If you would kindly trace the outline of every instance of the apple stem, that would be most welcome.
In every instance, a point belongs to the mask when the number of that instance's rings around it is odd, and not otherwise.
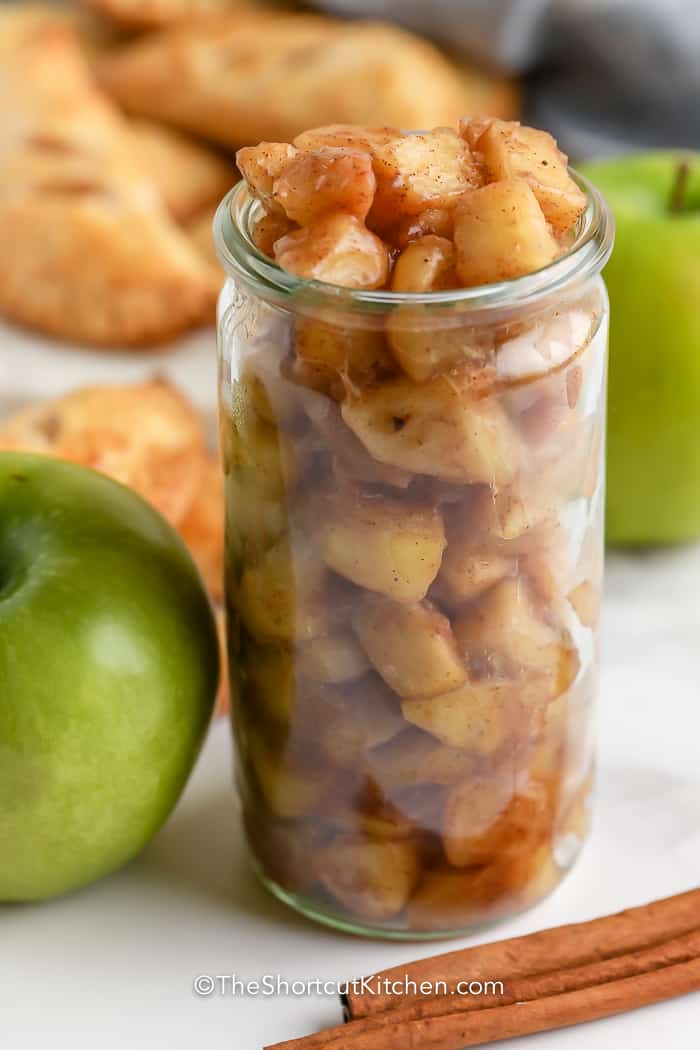
[[[669,202],[669,211],[673,214],[680,214],[685,210],[686,202],[686,197],[691,170],[691,165],[687,158],[678,162],[676,167],[673,185]]]

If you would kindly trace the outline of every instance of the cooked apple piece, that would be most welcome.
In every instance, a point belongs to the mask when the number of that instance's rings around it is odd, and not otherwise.
[[[480,139],[489,126],[493,123],[495,118],[483,117],[467,117],[460,120],[459,128],[460,134],[468,144],[471,150],[476,151]]]
[[[414,241],[402,251],[395,263],[392,275],[391,287],[393,291],[403,293],[422,293],[456,288],[455,251],[452,241],[442,237],[427,235]]]
[[[448,785],[460,782],[472,772],[476,761],[473,755],[441,743],[436,738],[411,726],[383,745],[372,750],[367,757],[368,768],[374,780],[385,792],[392,792],[427,784]]]
[[[345,393],[346,385],[363,386],[374,381],[383,374],[391,371],[392,363],[383,332],[370,329],[342,326],[300,317],[296,323],[295,348],[298,357],[321,377],[328,378],[328,393],[340,400]]]
[[[262,864],[265,874],[290,892],[298,893],[310,890],[317,880],[314,868],[315,851],[328,840],[325,825],[313,818],[306,820],[294,819],[287,821],[275,818],[256,807],[244,807],[242,814],[247,837],[258,861]]]
[[[472,190],[463,195],[456,209],[454,238],[457,251],[457,273],[460,283],[466,287],[485,285],[515,278],[537,271],[554,260],[559,255],[559,248],[532,190],[527,183],[511,179]]]
[[[338,839],[320,851],[316,859],[316,868],[320,881],[333,898],[351,915],[369,921],[381,921],[391,918],[403,910],[419,877],[420,859],[416,844],[408,840],[398,841],[374,842],[348,837]]]
[[[433,735],[446,744],[485,757],[493,756],[517,734],[527,728],[526,710],[521,703],[521,683],[484,681],[464,685],[447,693],[427,699],[419,698],[407,699],[402,702],[403,715],[410,722]]]
[[[479,169],[466,143],[453,128],[437,128],[427,133],[401,135],[371,144],[377,181],[377,191],[369,222],[381,229],[393,226],[398,216],[417,216],[428,208],[450,209],[465,191],[480,184]]]
[[[255,219],[251,226],[251,236],[254,243],[259,250],[272,259],[274,255],[274,243],[296,228],[294,224],[288,220],[285,214],[275,211],[270,213],[266,212]]]
[[[366,127],[359,125],[337,123],[307,130],[303,132],[294,139],[294,146],[301,150],[308,150],[336,147],[364,151],[371,153],[377,148],[402,137],[402,133],[398,128],[388,127]]]
[[[503,777],[487,777],[475,775],[450,789],[445,805],[443,831],[443,843],[447,860],[455,866],[468,866],[487,863],[493,859],[495,849],[502,844],[504,819],[513,801],[515,789],[511,779]]]
[[[351,681],[361,677],[370,670],[370,665],[364,652],[354,636],[350,634],[336,634],[317,638],[299,648],[297,659],[297,669],[299,674],[316,682],[336,684]]]
[[[469,344],[469,334],[460,328],[445,328],[436,333],[434,316],[417,307],[399,307],[390,314],[387,320],[388,339],[394,356],[404,372],[417,382],[423,382],[439,372],[448,370],[457,363],[468,361],[473,353]],[[454,246],[451,241],[437,236],[429,235],[416,240],[405,249],[396,261],[392,276],[392,290],[401,293],[423,293],[457,287]]]
[[[329,627],[328,604],[324,597],[324,587],[327,571],[312,551],[295,550],[292,558],[288,537],[285,536],[243,571],[237,599],[238,610],[245,626],[256,639],[281,641],[308,640],[327,633]]]
[[[274,748],[258,734],[249,733],[247,737],[248,751],[259,787],[268,806],[279,817],[290,818],[303,816],[314,810],[321,800],[325,789],[323,781],[295,768],[288,756]]]
[[[454,226],[454,208],[428,208],[416,216],[408,216],[392,229],[391,240],[394,245],[400,248],[404,248],[414,241],[427,235],[435,235],[441,238],[452,239]]]
[[[446,541],[441,516],[435,509],[387,497],[363,497],[357,493],[332,501],[321,526],[320,540],[323,557],[330,568],[356,584],[402,602],[416,602],[423,598],[438,573]]]
[[[419,306],[398,306],[387,318],[387,338],[394,358],[403,371],[416,383],[423,383],[443,373],[448,373],[457,366],[467,366],[474,372],[485,370],[493,358],[493,350],[481,340],[474,330],[464,326],[459,314],[445,310],[437,321],[434,309]]]
[[[355,766],[362,761],[370,750],[389,741],[404,729],[405,724],[398,699],[377,675],[372,675],[346,688],[323,688],[308,706],[306,715],[310,720],[308,738],[317,740],[321,750],[328,759],[339,766]]]
[[[441,867],[426,872],[419,883],[408,904],[406,919],[408,929],[416,931],[434,931],[438,930],[453,931],[482,924],[487,916],[492,917],[490,906],[494,898],[484,892],[485,879],[483,873],[489,869],[475,871]]]
[[[353,626],[370,661],[391,688],[403,698],[436,696],[460,685],[467,680],[467,670],[458,652],[448,619],[429,602],[403,604],[384,599],[376,599],[366,603],[353,617]]]
[[[548,222],[561,234],[575,225],[586,206],[586,197],[570,176],[568,170],[568,158],[559,150],[553,137],[544,131],[522,126],[518,123],[493,120],[478,139],[475,148],[482,157],[491,178],[498,181],[512,179],[524,180],[532,189]]]
[[[566,529],[554,518],[543,522],[524,536],[517,544],[521,549],[520,568],[532,584],[538,597],[553,606],[560,602],[568,589],[571,572],[571,563],[570,540]]]
[[[285,270],[307,280],[316,280],[343,287],[373,289],[386,285],[389,273],[389,257],[387,248],[380,238],[366,228],[355,216],[341,213],[334,213],[323,216],[310,225],[288,234],[274,243],[275,261]]]
[[[373,201],[377,182],[372,167],[372,159],[368,153],[341,147],[326,147],[322,149],[304,151],[298,154],[286,165],[278,178],[274,181],[273,196],[290,220],[301,225],[309,225],[328,213],[339,212],[355,216],[360,221],[365,220]]]
[[[356,436],[344,423],[338,406],[326,400],[315,399],[315,402],[307,406],[307,413],[320,444],[320,448],[331,453],[333,458],[333,469],[337,478],[344,481],[358,481],[404,489],[410,485],[413,476],[410,472],[380,463],[371,456],[365,447]]]
[[[251,191],[261,202],[268,213],[285,214],[273,196],[274,181],[281,175],[285,168],[297,154],[297,150],[292,145],[285,143],[261,142],[258,146],[240,148],[236,154],[236,163]]]
[[[518,566],[517,556],[509,553],[504,545],[491,542],[493,538],[489,528],[495,520],[495,512],[492,519],[493,497],[488,488],[470,494],[464,504],[448,518],[446,525],[447,548],[443,556],[439,577],[440,583],[452,603],[471,601],[506,577],[516,575]]]
[[[275,427],[265,422],[257,413],[245,384],[236,384],[233,390],[233,400],[231,418],[224,430],[223,447],[224,463],[227,474],[234,474],[248,490],[283,504],[297,481],[299,465],[293,442]]]
[[[416,473],[432,475],[458,484],[483,482],[497,486],[508,485],[517,469],[519,450],[518,440],[507,417],[498,403],[492,398],[477,398],[467,377],[451,375],[437,377],[419,386],[407,379],[390,381],[377,388],[362,392],[361,396],[349,396],[341,407],[343,418],[372,456],[380,462]]]
[[[244,694],[246,704],[257,709],[266,717],[283,726],[288,725],[293,712],[297,693],[294,660],[291,649],[283,646],[262,645],[247,641],[245,647],[245,660],[241,662],[245,689]]]
[[[489,676],[504,677],[526,673],[544,674],[550,679],[553,699],[570,687],[578,671],[579,660],[570,640],[565,632],[543,619],[536,607],[527,583],[522,579],[510,578],[502,581],[481,597],[475,605],[468,607],[455,623],[454,629],[458,644],[472,667]]]
[[[600,615],[601,596],[599,591],[590,581],[585,580],[569,593],[568,600],[583,626],[592,629],[597,626]]]
[[[448,862],[458,868],[486,864],[511,853],[528,852],[527,845],[543,837],[552,819],[549,797],[544,785],[531,780],[522,785],[514,785],[511,778],[495,778],[473,777],[451,789],[445,805],[443,844]]]
[[[233,552],[248,562],[255,551],[262,552],[272,546],[282,535],[288,527],[288,511],[284,504],[251,488],[245,479],[241,480],[236,474],[229,474],[225,486],[226,514],[227,518],[226,539]]]

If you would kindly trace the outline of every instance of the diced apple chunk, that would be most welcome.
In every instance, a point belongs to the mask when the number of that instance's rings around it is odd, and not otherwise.
[[[311,720],[306,738],[315,740],[326,757],[339,766],[357,766],[372,748],[381,746],[401,732],[405,725],[398,699],[377,675],[373,674],[350,686],[324,689],[310,706],[308,713]]]
[[[368,768],[374,780],[384,791],[391,792],[428,784],[437,785],[449,785],[462,781],[473,769],[476,756],[444,744],[435,738],[411,726],[382,746],[374,749],[367,757]]]
[[[601,596],[599,591],[590,581],[586,580],[580,584],[569,593],[568,599],[583,627],[594,628],[597,624],[600,616]]]
[[[375,172],[377,176],[377,192],[370,222],[376,222],[380,228],[395,223],[397,216],[417,215],[429,208],[450,208],[466,190],[478,185],[480,180],[478,167],[465,141],[451,128],[436,128],[431,132],[403,135],[372,146]]]
[[[294,661],[291,650],[283,646],[261,645],[247,642],[245,653],[245,679],[244,684],[246,704],[258,709],[258,713],[278,724],[284,726],[289,724],[295,705],[297,691],[296,686]]]
[[[459,128],[460,134],[465,140],[472,150],[476,150],[481,137],[494,121],[494,118],[484,117],[467,117],[460,120]]]
[[[364,498],[358,495],[333,502],[321,527],[321,549],[327,566],[358,585],[383,594],[398,601],[415,602],[423,598],[439,571],[445,540],[442,519],[436,510],[388,498]]]
[[[500,551],[495,544],[489,546],[484,535],[483,522],[469,513],[474,500],[469,500],[463,512],[451,518],[447,531],[448,545],[443,557],[440,573],[440,581],[452,602],[464,602],[472,600],[506,577],[515,575],[517,571],[517,559],[504,550]]]
[[[251,225],[251,238],[258,249],[270,258],[274,258],[274,243],[290,232],[296,227],[290,222],[284,214],[274,211],[264,213],[256,218]]]
[[[273,186],[275,181],[297,154],[297,150],[292,145],[285,143],[263,142],[256,146],[239,149],[236,155],[236,163],[251,191],[263,204],[267,212],[283,215],[283,210],[273,197]]]
[[[419,877],[420,869],[419,854],[415,844],[409,840],[376,842],[348,837],[338,839],[320,851],[316,859],[316,869],[321,882],[334,899],[352,915],[370,921],[381,921],[391,918],[403,910]]]
[[[536,608],[527,583],[518,578],[504,580],[483,595],[475,605],[468,607],[455,624],[455,635],[462,651],[474,667],[491,676],[504,677],[526,673],[544,674],[550,679],[553,699],[569,688],[578,671],[578,657],[566,633],[544,620]]]
[[[391,688],[403,698],[436,696],[464,683],[467,678],[467,671],[457,649],[449,620],[430,603],[401,604],[388,600],[376,599],[365,604],[353,618],[353,626],[370,661]]]
[[[334,147],[366,151],[371,153],[374,149],[393,141],[402,136],[400,129],[391,127],[366,127],[359,125],[337,123],[307,130],[303,132],[294,139],[294,146],[300,150],[318,149]]]
[[[309,225],[328,213],[338,212],[353,215],[360,221],[365,220],[373,201],[376,185],[370,154],[364,152],[334,147],[305,151],[297,155],[274,182],[273,195],[290,220],[301,225]]]
[[[517,468],[519,453],[517,436],[500,405],[494,399],[477,397],[468,378],[451,375],[437,377],[419,386],[406,379],[390,381],[375,389],[364,391],[361,396],[350,396],[342,405],[343,419],[373,456],[381,462],[420,474],[433,475],[455,483],[486,483],[499,487],[511,481]]]
[[[427,235],[412,242],[399,256],[394,265],[391,284],[392,291],[403,293],[421,293],[443,290],[456,287],[455,252],[453,243],[445,238],[432,235]]]
[[[299,674],[316,682],[336,684],[351,681],[361,677],[371,668],[364,651],[352,634],[335,634],[317,638],[299,648],[297,660],[297,669]]]
[[[560,234],[573,227],[586,207],[586,197],[570,176],[568,170],[568,158],[559,150],[553,137],[545,131],[523,126],[517,123],[493,120],[478,139],[475,147],[481,155],[492,180],[521,179],[530,185],[546,218]]]
[[[316,280],[348,288],[376,289],[386,284],[389,272],[389,257],[386,245],[353,215],[334,213],[322,217],[310,225],[289,234],[276,241],[274,247],[276,261],[285,270],[307,280]]]
[[[421,698],[407,699],[402,702],[403,716],[410,722],[435,736],[447,745],[486,757],[493,756],[525,725],[524,710],[520,704],[520,683],[483,681],[468,684],[444,694],[427,699]]]
[[[512,179],[493,183],[466,193],[462,197],[455,213],[455,241],[457,252],[457,273],[462,286],[469,287],[490,284],[512,279],[537,271],[554,260],[559,255],[559,248],[532,190],[527,183]]]
[[[245,568],[241,580],[237,599],[238,610],[245,626],[256,639],[285,641],[308,640],[328,632],[328,610],[323,591],[325,568],[313,555],[296,550],[294,560],[289,549],[289,537],[285,536],[257,560]]]
[[[262,795],[270,809],[278,816],[286,818],[300,817],[312,811],[323,798],[324,786],[323,781],[295,768],[284,753],[280,754],[258,735],[249,734],[248,747],[250,757]]]
[[[435,235],[442,238],[452,239],[454,224],[454,208],[427,208],[416,216],[409,216],[403,219],[392,231],[392,242],[399,247],[404,248],[417,239],[429,235]]]
[[[463,867],[486,864],[509,853],[521,851],[527,842],[535,842],[544,835],[551,815],[547,791],[543,785],[533,779],[522,786],[514,785],[511,778],[493,778],[473,777],[450,790],[445,806],[443,844],[448,861],[454,866]]]
[[[416,383],[423,383],[458,366],[467,366],[475,371],[485,367],[490,359],[489,349],[479,345],[473,331],[462,326],[456,314],[453,319],[458,323],[450,325],[447,312],[441,317],[444,327],[437,326],[433,310],[420,306],[399,306],[387,317],[387,337],[394,358],[403,371]]]
[[[336,386],[341,397],[347,383],[361,386],[370,383],[383,373],[390,371],[392,364],[383,333],[367,328],[347,327],[299,317],[296,327],[295,347],[298,358],[327,380],[332,394]]]
[[[323,447],[332,454],[334,474],[342,481],[358,481],[404,489],[408,487],[412,480],[412,473],[380,463],[370,455],[365,447],[343,421],[338,406],[327,401],[307,407],[307,411],[313,427],[320,437]]]
[[[417,382],[423,382],[439,372],[448,370],[458,362],[468,362],[473,352],[469,344],[469,334],[462,328],[445,328],[436,332],[434,317],[418,307],[398,307],[387,318],[388,337],[394,356],[404,372]],[[392,276],[392,291],[404,293],[423,293],[457,287],[454,245],[445,238],[429,235],[413,242],[402,252],[395,264]]]

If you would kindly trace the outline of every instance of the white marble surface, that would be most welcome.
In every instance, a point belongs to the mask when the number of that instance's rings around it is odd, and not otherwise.
[[[197,997],[191,988],[196,974],[341,979],[427,954],[425,946],[369,943],[312,926],[268,897],[256,884],[246,864],[231,791],[229,736],[225,724],[215,726],[190,785],[173,817],[144,854],[126,870],[77,895],[40,906],[0,908],[0,1045],[8,1050],[167,1050],[250,1050],[339,1021],[334,997]],[[574,921],[700,885],[700,548],[609,559],[604,628],[604,664],[600,727],[600,792],[595,832],[575,870],[550,899],[531,912],[499,927],[498,937]],[[212,408],[213,342],[207,332],[189,341],[175,355],[140,357],[67,353],[0,329],[0,398],[16,403],[38,391],[52,392],[83,379],[119,378],[157,367],[185,383],[203,408]],[[499,1045],[589,1050],[593,1037],[599,1050],[697,1049],[700,994],[594,1025]]]

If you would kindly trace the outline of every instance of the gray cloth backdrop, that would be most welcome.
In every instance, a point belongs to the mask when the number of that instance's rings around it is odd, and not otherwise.
[[[428,36],[446,48],[505,72],[525,74],[527,119],[552,131],[573,158],[650,147],[700,147],[700,0],[317,0],[318,6],[343,15],[389,19]]]

